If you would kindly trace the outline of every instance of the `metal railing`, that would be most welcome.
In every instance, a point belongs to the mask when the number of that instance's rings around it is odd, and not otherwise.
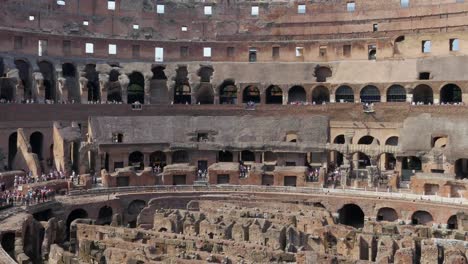
[[[353,189],[343,189],[339,188],[335,189],[329,188],[275,186],[240,185],[215,185],[201,186],[189,185],[167,186],[137,186],[127,187],[105,188],[70,191],[69,196],[101,195],[106,195],[113,194],[151,192],[153,193],[162,192],[264,192],[287,193],[315,194],[326,195],[338,195],[358,197],[380,197],[392,199],[397,199],[410,200],[420,202],[425,202],[440,203],[458,205],[468,205],[468,200],[464,198],[453,198],[430,195],[422,195],[409,193],[393,192],[389,191],[385,192],[377,190]]]

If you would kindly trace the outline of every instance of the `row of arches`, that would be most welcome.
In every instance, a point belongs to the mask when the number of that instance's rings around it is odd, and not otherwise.
[[[358,205],[354,204],[346,204],[338,210],[338,222],[345,225],[352,226],[356,228],[361,228],[364,226],[365,216],[364,212]],[[416,225],[432,225],[434,221],[432,214],[427,211],[423,210],[418,210],[413,212],[410,218],[411,224]],[[390,207],[381,207],[377,212],[376,221],[381,221],[394,222],[401,218],[400,217],[396,210]],[[458,220],[456,215],[452,215],[448,220],[446,224],[448,229],[458,229]]]

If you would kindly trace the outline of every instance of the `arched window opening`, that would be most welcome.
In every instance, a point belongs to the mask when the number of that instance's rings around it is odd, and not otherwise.
[[[458,103],[462,102],[462,92],[460,88],[457,85],[453,84],[446,84],[440,91],[440,99],[441,103],[447,104]]]
[[[70,232],[70,225],[74,220],[79,219],[84,219],[88,218],[88,214],[86,210],[79,208],[80,209],[76,209],[71,212],[70,213],[67,218],[66,224],[67,230],[67,238],[69,238]]]
[[[127,91],[127,103],[130,104],[137,102],[144,104],[145,90],[144,92],[145,81],[144,76],[139,72],[134,72],[129,75],[129,85]]]
[[[266,104],[282,104],[283,102],[283,93],[280,87],[279,87],[275,85],[272,85],[268,87],[266,91]]]
[[[255,156],[254,152],[247,150],[245,150],[241,152],[240,161],[247,162],[255,162]]]
[[[343,103],[347,102],[352,103],[354,102],[354,92],[352,88],[348,86],[341,86],[336,90],[335,95],[335,101],[338,102]]]
[[[335,144],[345,144],[345,136],[343,135],[339,135],[337,136],[336,136],[333,142]]]
[[[456,215],[453,215],[448,219],[447,224],[447,228],[450,229],[454,230],[458,229],[458,219]]]
[[[360,98],[362,103],[374,103],[379,102],[381,101],[381,97],[379,89],[377,87],[370,85],[368,85],[363,88],[360,93]]]
[[[228,151],[219,151],[218,154],[218,161],[221,162],[233,162],[233,156],[232,152]]]
[[[413,89],[413,102],[417,103],[428,104],[433,104],[433,91],[431,87],[427,85],[422,84]]]
[[[130,153],[129,158],[129,166],[131,166],[135,168],[137,170],[143,170],[144,166],[144,154],[138,151],[133,151],[135,152]]]
[[[8,166],[9,170],[13,170],[14,160],[16,156],[17,150],[17,132],[13,132],[9,137],[8,150]]]
[[[357,169],[364,169],[368,166],[370,166],[372,165],[369,156],[361,152],[358,152],[357,155]],[[356,175],[356,177],[359,177],[359,175]]]
[[[189,163],[189,159],[188,154],[186,151],[180,150],[179,151],[175,151],[172,156],[172,163],[176,164],[177,163]]]
[[[55,68],[50,62],[44,61],[42,61],[38,63],[38,64],[41,74],[42,72],[43,78],[43,84],[45,88],[45,98],[46,100],[57,101],[56,86],[55,72]]]
[[[394,136],[390,137],[386,140],[385,145],[394,146],[398,146],[399,138],[397,136]]]
[[[174,92],[174,104],[191,104],[191,88],[189,84],[188,75],[188,71],[187,66],[179,66],[179,67],[176,71],[175,83]]]
[[[364,213],[361,208],[357,205],[353,204],[346,204],[338,211],[339,217],[339,223],[345,225],[351,226],[355,228],[362,228],[364,225]]]
[[[421,211],[418,211],[414,212],[411,218],[411,221],[413,225],[431,225],[433,221],[433,217],[432,216],[429,212],[420,210]]]
[[[93,102],[99,101],[100,99],[100,89],[99,78],[99,74],[96,70],[96,65],[94,64],[87,64],[84,70],[85,74],[85,78],[89,81],[87,82],[88,96],[88,101]]]
[[[306,93],[305,89],[301,86],[294,86],[290,88],[288,92],[288,103],[299,103],[306,102]]]
[[[260,103],[260,93],[259,89],[255,86],[251,85],[251,86],[246,87],[243,92],[243,103],[253,102],[256,103]]]
[[[164,152],[160,151],[156,151],[150,154],[150,164],[153,168],[156,167],[164,168],[167,165],[166,160],[166,155]]]
[[[383,207],[378,210],[377,217],[377,221],[382,221],[393,222],[397,220],[398,220],[398,215],[395,209],[387,207]]]
[[[323,86],[319,86],[315,88],[314,89],[312,92],[312,102],[317,104],[321,104],[326,103],[330,101],[330,94],[328,88],[327,88]]]
[[[359,139],[358,144],[367,145],[375,144],[380,145],[380,143],[377,139],[372,136],[368,135],[366,135]]]
[[[225,80],[220,87],[220,104],[237,104],[237,88],[235,84],[234,80]]]
[[[29,99],[33,99],[31,85],[32,85],[31,76],[31,68],[28,62],[27,62],[23,60],[15,60],[15,65],[19,72],[19,77],[24,90],[24,98],[25,100]]]
[[[43,141],[43,136],[41,132],[35,132],[31,134],[30,139],[30,143],[32,150],[33,153],[37,154],[39,160],[42,160]]]
[[[406,102],[406,91],[404,87],[400,85],[393,85],[387,89],[387,102]]]
[[[113,211],[111,207],[107,206],[102,206],[104,207],[100,208],[98,215],[97,224],[102,225],[110,225],[112,221]]]

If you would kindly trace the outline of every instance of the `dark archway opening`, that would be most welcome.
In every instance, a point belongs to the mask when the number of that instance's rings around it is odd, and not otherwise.
[[[397,220],[398,220],[398,215],[395,209],[387,207],[383,207],[378,210],[377,217],[377,221],[384,221],[393,222]]]
[[[457,159],[455,163],[455,171],[456,177],[460,179],[464,179],[468,178],[468,159]]]
[[[345,136],[343,135],[339,135],[337,136],[336,136],[333,142],[335,144],[345,144]]]
[[[448,220],[447,224],[447,228],[450,229],[454,230],[458,229],[458,219],[456,215],[452,215]]]
[[[88,101],[95,102],[100,100],[100,95],[99,78],[99,74],[96,70],[96,65],[94,64],[87,64],[84,69],[85,73],[85,77],[88,81],[87,83],[88,97]]]
[[[273,85],[271,86],[269,86],[266,91],[266,104],[283,104],[283,93],[280,87]]]
[[[107,100],[110,102],[122,102],[122,88],[120,84],[119,79],[120,74],[118,70],[114,69],[110,71],[109,76],[109,81],[107,95]]]
[[[306,93],[305,89],[301,86],[294,86],[290,88],[288,92],[288,103],[299,103],[306,102]]]
[[[328,88],[323,86],[319,86],[315,88],[314,89],[312,92],[312,102],[317,104],[321,104],[330,102],[330,94]]]
[[[36,221],[47,221],[54,216],[53,215],[52,209],[48,209],[38,212],[34,213],[33,216]]]
[[[243,103],[253,102],[256,103],[260,103],[260,93],[259,89],[255,86],[251,85],[251,86],[246,87],[243,92]]]
[[[240,161],[245,162],[255,162],[255,156],[254,152],[247,150],[245,150],[240,153],[241,154]]]
[[[66,100],[72,102],[80,102],[81,100],[77,75],[77,71],[75,66],[71,63],[66,63],[62,64],[62,75],[64,79],[65,77],[65,86],[68,92],[68,98],[63,98],[61,99]]]
[[[31,134],[30,138],[30,142],[31,148],[33,153],[37,154],[39,160],[42,160],[43,144],[43,136],[41,132],[35,132]]]
[[[146,206],[146,202],[142,200],[133,200],[129,205],[127,209],[127,213],[130,215],[138,215]]]
[[[433,221],[433,218],[431,214],[426,211],[418,211],[414,212],[411,218],[411,221],[413,225],[431,225]]]
[[[38,63],[38,64],[41,74],[42,72],[43,78],[43,84],[45,87],[45,99],[47,100],[56,101],[58,100],[56,92],[55,68],[54,67],[50,62],[44,61],[42,61]]]
[[[372,136],[368,135],[366,135],[359,139],[358,144],[369,145],[375,143],[378,145],[380,145],[379,141]]]
[[[175,83],[174,92],[174,99],[173,103],[176,104],[191,104],[191,89],[189,83],[187,66],[180,66],[176,71]]]
[[[19,77],[22,83],[20,84],[23,86],[24,92],[24,98],[25,100],[29,99],[33,99],[32,91],[31,86],[32,82],[31,81],[31,68],[29,63],[23,60],[15,60],[15,65],[19,72]]]
[[[172,162],[173,164],[180,163],[188,163],[189,161],[189,159],[187,151],[179,150],[180,151],[175,151],[172,155]]]
[[[228,151],[219,151],[218,154],[218,162],[233,162],[233,156],[232,152]]]
[[[98,216],[97,223],[101,225],[108,225],[112,223],[112,221],[113,211],[111,207],[107,206],[103,206],[99,211]]]
[[[427,85],[418,85],[417,87],[413,89],[413,102],[418,103],[429,104],[433,104],[433,91],[431,87]]]
[[[317,66],[315,69],[315,73],[316,81],[319,82],[326,82],[328,78],[332,76],[332,72],[330,68],[328,67],[321,66]]]
[[[8,166],[9,170],[13,170],[14,160],[16,156],[17,150],[17,132],[13,132],[9,137],[8,150]]]
[[[352,88],[348,86],[341,86],[336,90],[335,95],[335,101],[338,102],[343,103],[347,102],[350,103],[354,103],[354,92]]]
[[[138,102],[142,104],[144,104],[145,93],[144,89],[145,85],[145,80],[143,75],[139,72],[132,72],[129,76],[129,84],[127,92],[127,102],[128,104],[132,104]]]
[[[339,223],[345,225],[351,226],[355,228],[362,228],[364,225],[364,213],[360,207],[354,204],[346,204],[338,211],[339,215]]]
[[[150,165],[153,167],[158,167],[158,165],[161,169],[163,168],[167,165],[166,160],[166,155],[164,152],[160,151],[156,151],[150,154]]]
[[[11,258],[15,259],[14,253],[15,245],[15,233],[13,232],[7,232],[2,235],[1,245],[4,250],[9,254]]]
[[[66,224],[67,230],[67,238],[69,238],[70,232],[70,225],[74,220],[79,219],[84,219],[88,218],[88,213],[84,209],[78,208],[80,209],[76,209],[71,212],[70,213],[67,218]]]
[[[370,85],[368,85],[363,88],[360,93],[360,98],[362,103],[374,103],[379,102],[381,101],[381,97],[379,89],[377,87]]]
[[[404,87],[400,85],[393,85],[387,89],[387,102],[406,102],[407,97],[406,95],[406,91]]]
[[[138,151],[133,151],[135,152],[130,153],[129,158],[129,166],[131,166],[135,168],[137,170],[143,170],[144,166],[144,154]]]
[[[220,104],[237,104],[237,88],[234,80],[226,80],[221,84],[220,89],[220,96],[219,101],[220,99]]]
[[[440,91],[440,99],[441,103],[458,103],[462,102],[462,92],[460,88],[457,85],[453,84],[446,84]]]

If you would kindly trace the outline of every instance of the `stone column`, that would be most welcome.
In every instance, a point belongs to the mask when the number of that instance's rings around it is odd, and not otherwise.
[[[150,104],[151,102],[151,85],[152,73],[150,72],[146,72],[145,74],[144,72],[144,77],[145,81],[144,86],[144,104]]]
[[[150,165],[150,154],[145,152],[144,154],[143,152],[144,158],[143,163],[144,161],[144,167],[149,167]]]
[[[45,87],[43,81],[44,81],[43,76],[41,72],[34,72],[33,75],[33,82],[32,93],[36,100],[40,103],[44,103],[45,99]]]
[[[107,74],[99,74],[100,98],[101,102],[107,102],[107,91],[109,79],[109,75]]]
[[[80,77],[79,79],[80,93],[81,103],[83,104],[87,104],[88,102],[88,89],[87,85],[88,83],[88,79],[84,77]]]
[[[58,94],[56,97],[57,101],[63,101],[68,102],[68,91],[66,87],[65,88],[66,79],[62,77],[59,77],[57,80]]]
[[[129,83],[130,80],[126,74],[120,74],[118,80],[119,84],[120,82],[121,90],[122,102],[125,103],[127,103],[127,91]]]
[[[15,69],[12,69],[6,74],[7,78],[10,78],[12,83],[11,83],[15,88],[14,94],[13,101],[17,102],[21,102],[24,99],[26,99],[24,95],[24,87],[20,78],[19,77],[19,70]]]

